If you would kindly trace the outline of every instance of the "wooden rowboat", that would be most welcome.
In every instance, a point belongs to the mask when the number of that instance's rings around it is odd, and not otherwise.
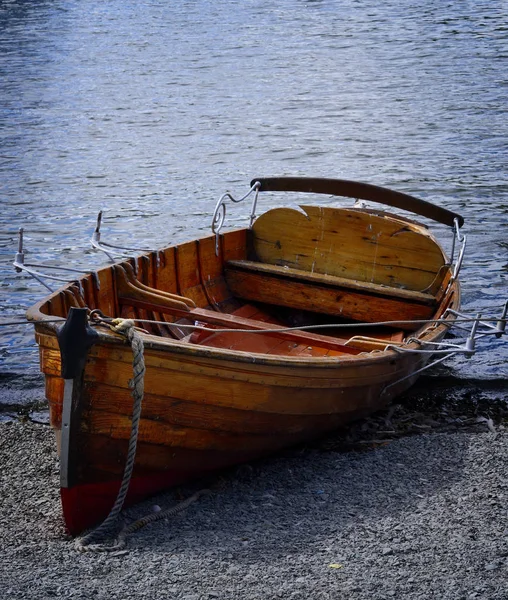
[[[61,494],[66,527],[75,535],[106,517],[120,487],[131,431],[132,399],[128,381],[132,376],[132,352],[124,337],[86,317],[91,314],[142,320],[146,372],[136,457],[126,503],[131,504],[168,487],[241,462],[248,461],[323,434],[347,422],[377,410],[413,384],[432,354],[419,351],[443,340],[460,304],[459,283],[450,260],[427,227],[404,217],[374,209],[301,206],[268,210],[249,227],[184,243],[115,263],[63,287],[28,310],[28,319],[34,322],[52,425],[57,434],[61,463]],[[281,178],[254,180],[252,190],[311,192],[375,201],[405,209],[457,228],[464,222],[459,215],[410,196],[370,185],[338,180]]]

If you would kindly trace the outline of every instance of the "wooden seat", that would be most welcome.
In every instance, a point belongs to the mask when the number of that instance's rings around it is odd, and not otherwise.
[[[372,283],[357,281],[335,276],[309,272],[292,268],[249,261],[229,261],[225,267],[226,282],[233,294],[243,299],[337,316],[364,322],[374,322],[390,320],[402,320],[425,319],[431,317],[437,305],[437,300],[432,294]],[[408,325],[407,329],[413,328]]]
[[[301,206],[299,211],[292,208],[277,208],[264,213],[254,224],[251,231],[249,260],[231,260],[225,264],[225,279],[230,290],[237,298],[336,316],[363,322],[423,320],[431,317],[449,282],[449,267],[442,249],[425,227],[395,216],[342,208]],[[405,327],[409,331],[418,328],[416,324]]]
[[[434,288],[443,274],[446,260],[442,249],[425,227],[390,216],[384,216],[343,208],[301,206],[301,211],[290,208],[279,208],[270,210],[258,218],[252,229],[252,244],[255,260],[265,264],[284,266],[308,272],[335,276],[350,280],[385,285],[393,288],[420,291]]]

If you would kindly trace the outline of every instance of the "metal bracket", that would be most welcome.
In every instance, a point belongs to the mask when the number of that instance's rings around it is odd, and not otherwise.
[[[104,252],[112,263],[116,262],[118,258],[129,257],[132,252],[156,252],[155,250],[144,248],[134,248],[115,245],[101,241],[101,236],[100,227],[101,227],[103,211],[101,210],[98,214],[96,225],[95,229],[90,240],[90,242],[93,248]],[[121,252],[116,258],[108,249],[127,251],[129,253]],[[157,260],[159,260],[159,256],[157,252]]]
[[[211,228],[216,237],[216,246],[215,250],[217,257],[219,252],[219,239],[220,231],[224,223],[226,215],[226,201],[229,200],[235,203],[240,203],[252,194],[254,193],[254,197],[252,202],[250,219],[249,224],[249,228],[251,228],[255,219],[255,214],[258,196],[261,185],[258,181],[255,181],[246,195],[236,200],[229,192],[224,193],[220,198],[216,205],[212,219]]]
[[[508,309],[508,301],[506,301],[503,308],[499,319],[489,319],[489,321],[495,321],[495,325],[483,319],[480,313],[471,318],[466,314],[450,309],[446,311],[444,316],[451,314],[467,321],[472,322],[471,328],[468,332],[467,338],[460,344],[443,341],[439,342],[423,342],[415,338],[408,338],[407,344],[417,342],[423,346],[419,349],[409,348],[400,345],[387,344],[385,350],[391,349],[402,354],[440,355],[440,357],[421,368],[386,386],[381,393],[381,397],[390,388],[436,365],[441,363],[453,354],[462,354],[470,359],[476,352],[476,341],[486,336],[493,335],[497,338],[499,338],[506,333],[506,325]],[[454,322],[450,322],[450,327],[457,327],[464,330],[463,327],[455,325]]]
[[[91,274],[95,281],[99,290],[99,280],[96,272],[52,265],[26,263],[23,245],[24,241],[24,229],[20,227],[18,234],[18,248],[13,265],[17,273],[25,272],[30,275],[45,287],[50,292],[55,291],[43,280],[46,279],[68,283],[73,280],[66,277],[62,277],[42,272],[37,269],[42,268],[81,274]],[[79,288],[82,295],[83,293],[81,283],[76,278],[75,282]]]
[[[450,285],[456,280],[460,271],[463,261],[464,257],[467,238],[466,235],[461,235],[460,230],[460,226],[459,221],[456,217],[454,220],[454,232],[450,262],[453,265],[456,246],[457,242],[461,244],[458,257],[454,267],[453,273],[451,278],[449,284]]]

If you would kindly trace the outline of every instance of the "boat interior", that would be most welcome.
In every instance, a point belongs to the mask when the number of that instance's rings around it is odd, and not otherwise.
[[[387,344],[401,344],[407,336],[422,328],[422,321],[441,315],[450,301],[449,282],[453,274],[443,250],[424,226],[402,217],[367,209],[302,206],[298,208],[275,208],[261,215],[251,227],[187,242],[116,263],[90,274],[56,292],[38,306],[38,313],[29,315],[32,320],[43,321],[49,316],[66,317],[71,306],[98,309],[105,316],[138,319],[138,326],[161,340],[178,340],[183,344],[281,356],[312,357],[351,355],[385,349]],[[317,325],[322,328],[305,331],[306,327]],[[348,326],[342,329],[332,327],[339,324]],[[379,324],[387,321],[399,321],[391,324]]]

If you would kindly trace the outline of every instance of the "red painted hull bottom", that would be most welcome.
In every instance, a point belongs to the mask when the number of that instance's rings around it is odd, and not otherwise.
[[[61,488],[61,499],[64,519],[67,530],[71,535],[75,536],[88,529],[101,523],[108,515],[115,501],[121,482],[118,480],[112,481],[77,485],[71,488]],[[148,476],[132,478],[124,505],[126,507],[142,501],[155,494],[169,488],[204,475],[205,473],[177,471],[172,473],[160,473]]]

